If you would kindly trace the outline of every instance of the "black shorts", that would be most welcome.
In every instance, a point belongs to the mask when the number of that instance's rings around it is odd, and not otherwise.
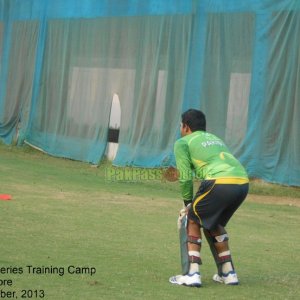
[[[249,183],[237,184],[219,184],[217,180],[207,180],[202,182],[193,200],[192,209],[189,210],[188,217],[198,223],[204,228],[208,230],[215,230],[219,224],[225,227],[228,222],[234,213],[245,199],[248,193]]]

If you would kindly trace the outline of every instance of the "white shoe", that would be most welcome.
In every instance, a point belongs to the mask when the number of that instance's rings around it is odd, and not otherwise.
[[[201,287],[201,277],[199,273],[197,271],[196,273],[184,275],[180,275],[174,276],[169,278],[169,282],[173,284],[182,285],[192,287]]]
[[[219,283],[223,283],[227,285],[238,285],[239,283],[237,276],[238,275],[234,272],[236,271],[231,271],[226,274],[222,274],[221,276],[217,274],[214,275],[213,278],[214,281]]]

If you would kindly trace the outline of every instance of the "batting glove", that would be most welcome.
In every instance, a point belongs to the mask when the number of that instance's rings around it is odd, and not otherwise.
[[[186,216],[187,212],[186,208],[182,208],[179,213],[179,216],[177,222],[177,226],[179,230],[181,227],[182,221],[185,216]]]

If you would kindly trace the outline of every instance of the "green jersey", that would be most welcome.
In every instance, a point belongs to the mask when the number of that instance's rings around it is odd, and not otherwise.
[[[174,148],[176,163],[180,175],[179,179],[183,200],[189,201],[193,199],[193,175],[200,180],[212,180],[217,179],[222,183],[235,183],[244,183],[248,181],[248,177],[246,171],[240,163],[230,152],[222,140],[212,134],[202,131],[196,131],[176,141]]]

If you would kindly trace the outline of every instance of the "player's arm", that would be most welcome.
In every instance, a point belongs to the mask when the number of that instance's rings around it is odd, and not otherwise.
[[[180,139],[175,143],[174,150],[176,165],[179,172],[179,180],[181,191],[182,196],[185,206],[192,202],[193,196],[193,180],[192,165],[189,151],[187,143],[183,140]]]

